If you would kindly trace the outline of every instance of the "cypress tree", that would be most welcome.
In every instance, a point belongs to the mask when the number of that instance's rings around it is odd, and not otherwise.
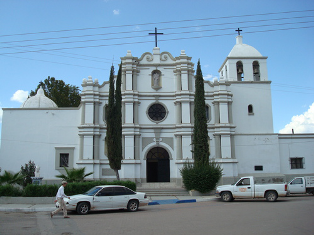
[[[195,92],[194,105],[195,103],[194,116],[195,121],[194,124],[193,136],[194,158],[194,162],[195,166],[205,165],[209,165],[209,155],[208,132],[207,127],[206,110],[204,92],[204,81],[201,69],[200,60],[198,60],[197,69],[195,79]]]
[[[118,181],[119,179],[120,181],[119,172],[117,172],[121,169],[122,151],[122,123],[121,102],[122,98],[121,97],[121,63],[119,70],[116,83],[116,92],[114,86],[114,66],[111,66],[109,82],[110,83],[109,90],[108,105],[106,109],[107,129],[107,133],[106,138],[108,153],[108,157],[110,168],[114,170]]]
[[[116,82],[115,101],[115,110],[114,114],[115,118],[115,146],[115,160],[114,166],[116,173],[117,179],[120,180],[118,170],[122,169],[121,168],[122,154],[122,106],[121,85],[122,67],[122,63],[120,63],[119,69]]]

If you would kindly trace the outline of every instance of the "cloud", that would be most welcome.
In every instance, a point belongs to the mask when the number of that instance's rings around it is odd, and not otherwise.
[[[133,31],[139,31],[141,29],[140,26],[135,26],[133,29]]]
[[[119,15],[119,10],[113,10],[114,15]]]
[[[10,99],[12,101],[16,101],[22,103],[28,98],[28,91],[18,90],[17,90]]]
[[[216,77],[217,79],[219,78],[211,74],[206,74],[208,75],[203,76],[203,79],[207,81],[213,81]]]
[[[292,128],[294,131],[294,133],[314,133],[314,101],[307,111],[300,115],[293,116],[290,123],[286,125],[283,129],[278,132],[282,134],[288,133],[292,133]]]

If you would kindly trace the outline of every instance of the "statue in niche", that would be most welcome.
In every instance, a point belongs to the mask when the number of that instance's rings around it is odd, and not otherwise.
[[[40,177],[40,167],[37,165],[36,164],[35,171],[35,177]]]
[[[157,87],[157,89],[161,88],[160,83],[160,72],[158,71],[154,71],[152,75],[152,86],[155,90]]]

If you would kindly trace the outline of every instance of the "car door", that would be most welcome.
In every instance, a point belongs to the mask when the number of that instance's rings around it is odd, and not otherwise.
[[[234,197],[243,198],[252,198],[253,196],[253,190],[252,183],[250,178],[243,178],[234,186],[234,190],[233,195]]]
[[[105,210],[114,208],[112,203],[114,194],[114,188],[112,187],[105,187],[97,193],[94,197],[93,201],[94,207],[93,209],[98,210]]]
[[[129,195],[128,197],[126,190],[125,192],[125,188],[121,186],[122,187],[114,187],[114,194],[112,202],[113,206],[113,208],[119,209],[120,208],[126,208],[129,200]]]
[[[299,193],[305,193],[306,189],[305,190],[305,185],[303,179],[304,178],[296,178],[290,182],[289,185],[289,189],[290,193],[294,194]]]

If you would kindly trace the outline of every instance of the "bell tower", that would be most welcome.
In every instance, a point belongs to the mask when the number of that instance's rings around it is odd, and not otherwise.
[[[220,68],[219,70],[220,76],[224,78],[229,81],[236,81],[240,82],[245,81],[268,81],[267,66],[267,57],[261,55],[261,53],[251,46],[243,43],[243,36],[239,34],[236,38],[236,44],[231,51]]]
[[[267,67],[267,57],[262,55],[258,50],[251,46],[243,43],[243,36],[238,34],[236,37],[236,43],[226,58],[219,70],[220,76],[220,80],[225,82],[229,85],[229,89],[232,94],[232,100],[229,104],[232,115],[232,124],[236,126],[235,133],[248,133],[252,134],[257,133],[273,133],[273,125],[270,81],[268,80]]]

